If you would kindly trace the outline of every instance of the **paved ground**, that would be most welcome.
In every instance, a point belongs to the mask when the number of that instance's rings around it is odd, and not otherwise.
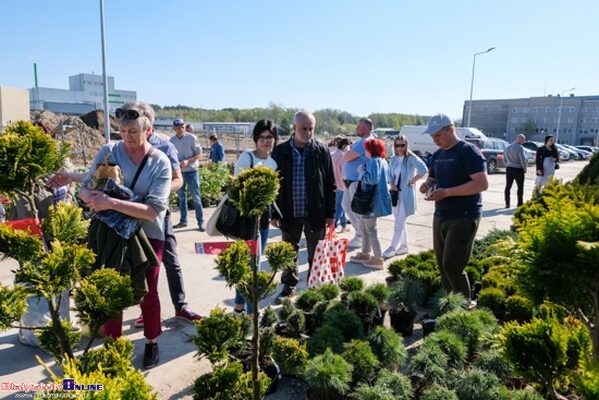
[[[163,269],[160,277],[159,290],[162,307],[162,323],[163,333],[159,339],[161,364],[146,373],[146,379],[156,390],[160,399],[171,399],[190,398],[189,391],[198,376],[208,371],[210,367],[206,360],[198,361],[195,355],[196,351],[191,339],[195,329],[192,325],[174,318],[174,311],[171,304],[166,280]],[[194,242],[218,240],[190,228],[178,231],[179,254],[183,267],[187,298],[190,308],[204,316],[216,305],[232,308],[234,295],[233,290],[226,288],[224,281],[213,268],[215,256],[199,256],[194,253]],[[0,334],[0,382],[35,383],[45,381],[49,376],[34,358],[36,354],[51,366],[55,363],[51,357],[39,349],[21,345],[18,340],[16,328]],[[484,215],[477,235],[481,237],[494,228],[509,229],[514,208],[504,209],[503,194],[505,175],[501,173],[490,176],[490,188],[484,195]],[[432,248],[432,234],[431,229],[433,205],[419,197],[418,214],[407,219],[410,239],[410,253],[415,253]],[[144,342],[143,331],[133,327],[133,322],[139,314],[139,308],[133,307],[124,311],[124,334],[132,340],[136,348],[135,365],[140,369]],[[303,399],[301,382],[285,381],[280,389],[267,399]],[[369,282],[383,282],[386,271],[373,271],[349,262],[346,267],[346,274],[360,276]],[[562,164],[557,177],[567,180],[572,179],[587,162],[570,161]],[[379,233],[383,251],[392,237],[392,218],[387,217],[379,219]],[[13,279],[10,270],[17,267],[13,260],[0,261],[0,283],[11,284]],[[529,170],[525,183],[525,200],[530,197],[534,181],[533,171]],[[305,249],[300,252],[300,276],[305,281],[307,266]],[[280,241],[280,232],[272,229],[270,241]],[[0,398],[14,398],[14,393],[0,391]],[[514,186],[511,204],[516,203]],[[206,216],[210,215],[214,208],[206,209]],[[177,223],[178,214],[174,212],[173,221]],[[270,299],[261,305],[265,306],[271,303]]]

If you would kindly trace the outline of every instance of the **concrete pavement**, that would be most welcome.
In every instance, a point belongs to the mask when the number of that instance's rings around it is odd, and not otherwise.
[[[191,398],[189,391],[197,377],[211,369],[207,360],[198,361],[195,355],[196,350],[191,340],[195,330],[190,323],[174,318],[174,310],[170,300],[164,269],[161,269],[159,287],[163,335],[159,337],[160,355],[160,365],[146,372],[146,379],[156,390],[160,399],[172,399]],[[206,316],[216,304],[231,309],[233,305],[234,291],[226,287],[224,279],[220,277],[214,267],[215,256],[197,255],[194,250],[194,242],[219,240],[191,228],[186,228],[177,231],[179,257],[183,267],[186,294],[190,309]],[[34,358],[38,355],[49,365],[54,365],[53,358],[42,351],[19,343],[16,328],[0,334],[0,382],[35,383],[47,380],[49,376]],[[484,211],[477,237],[482,237],[492,229],[509,229],[515,208],[505,209],[503,194],[506,174],[502,171],[489,177],[490,187],[483,195]],[[423,195],[418,194],[418,213],[408,219],[410,253],[415,253],[432,248],[432,222],[433,204],[424,200]],[[132,340],[136,349],[134,363],[136,367],[141,368],[144,342],[143,330],[134,328],[132,323],[140,313],[139,307],[132,307],[124,311],[124,334]],[[368,282],[383,282],[387,272],[368,269],[349,262],[346,266],[346,275],[358,275]],[[556,175],[566,181],[572,179],[588,162],[571,161],[562,164]],[[382,249],[386,248],[392,236],[393,220],[391,216],[379,219],[378,228]],[[18,267],[13,260],[0,261],[0,282],[11,285],[14,277],[10,271]],[[292,395],[298,390],[297,383],[288,383],[266,399],[280,399],[303,398]],[[304,289],[307,269],[306,253],[305,248],[300,250],[299,267],[301,282],[299,289]],[[525,201],[530,198],[535,178],[533,168],[529,168],[525,183]],[[272,228],[269,241],[274,242],[280,240],[280,232]],[[0,398],[14,398],[15,392],[0,392]],[[516,189],[515,184],[512,190],[512,204],[516,204]],[[178,212],[173,212],[173,222],[178,223]],[[207,219],[214,208],[204,210]],[[261,306],[269,305],[273,299],[267,299]],[[341,235],[351,237],[353,232]]]

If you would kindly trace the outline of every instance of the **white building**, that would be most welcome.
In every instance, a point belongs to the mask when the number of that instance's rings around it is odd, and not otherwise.
[[[64,89],[41,87],[33,88],[29,89],[30,104],[30,108],[34,110],[47,110],[58,113],[74,114],[81,115],[97,109],[104,109],[103,79],[102,75],[88,74],[83,73],[69,77],[69,89]],[[114,88],[114,78],[109,76],[108,79],[108,90],[109,108],[111,112],[122,105],[127,102],[136,100],[136,92],[128,90],[118,90]]]

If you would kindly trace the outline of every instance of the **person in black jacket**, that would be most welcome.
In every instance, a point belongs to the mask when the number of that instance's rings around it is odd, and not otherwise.
[[[534,186],[532,197],[534,197],[539,193],[541,188],[548,182],[550,176],[554,176],[555,171],[558,167],[556,166],[559,161],[559,153],[555,144],[553,135],[545,136],[544,145],[538,148],[536,154],[536,173],[535,188]]]
[[[283,241],[291,243],[298,251],[302,230],[306,236],[309,268],[310,272],[315,249],[318,241],[324,238],[326,227],[334,224],[336,189],[331,157],[326,145],[314,138],[315,117],[312,113],[305,111],[299,111],[294,116],[293,122],[294,128],[294,135],[287,141],[276,146],[273,151],[272,157],[277,163],[281,184],[277,200],[277,204],[282,214],[273,218],[272,225],[281,229]],[[277,297],[277,303],[281,302],[283,298],[293,296],[298,280],[297,268],[283,271],[281,282],[284,286],[281,292]]]

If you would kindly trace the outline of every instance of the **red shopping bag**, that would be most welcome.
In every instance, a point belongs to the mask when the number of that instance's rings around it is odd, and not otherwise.
[[[333,237],[334,231],[334,227],[332,224],[328,229],[326,237],[318,242],[315,251],[312,268],[308,282],[308,286],[312,288],[329,283],[337,284],[344,275],[344,269],[349,242],[348,239]]]

